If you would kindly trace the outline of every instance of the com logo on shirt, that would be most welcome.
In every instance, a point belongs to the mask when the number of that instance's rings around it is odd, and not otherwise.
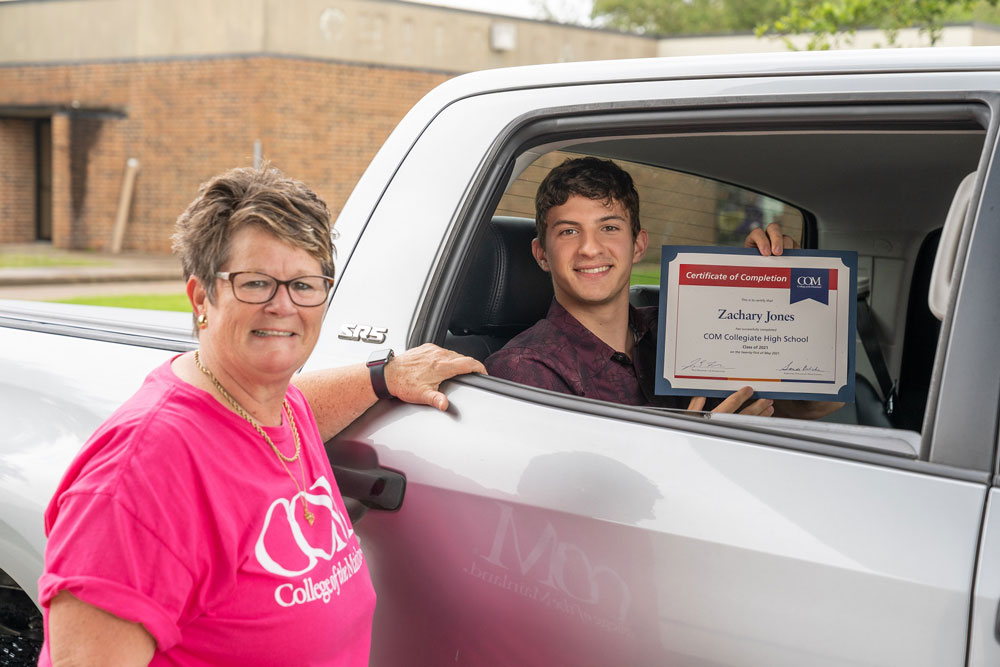
[[[268,572],[282,577],[294,577],[310,572],[321,561],[330,561],[351,542],[354,532],[349,520],[334,504],[331,485],[323,475],[307,491],[298,493],[290,498],[278,498],[268,508],[262,528],[255,545],[255,557],[262,568]],[[316,517],[313,526],[303,520],[302,502],[303,496]]]

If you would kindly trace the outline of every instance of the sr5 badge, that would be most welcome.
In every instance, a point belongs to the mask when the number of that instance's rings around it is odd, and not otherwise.
[[[338,338],[344,340],[350,340],[376,344],[380,344],[384,342],[388,331],[388,327],[375,327],[367,325],[343,324],[339,332]]]

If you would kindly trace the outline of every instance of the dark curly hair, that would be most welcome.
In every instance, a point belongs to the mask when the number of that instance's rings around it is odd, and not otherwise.
[[[633,238],[636,238],[641,228],[639,216],[639,198],[631,176],[623,169],[612,161],[593,157],[569,158],[550,171],[540,184],[535,197],[536,232],[539,243],[545,248],[546,218],[552,208],[565,204],[571,195],[578,195],[595,200],[600,200],[609,205],[613,202],[619,202],[628,214]]]

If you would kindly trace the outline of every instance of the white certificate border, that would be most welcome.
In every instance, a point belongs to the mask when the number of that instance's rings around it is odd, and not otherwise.
[[[760,255],[757,249],[727,248],[708,246],[678,246],[666,245],[661,247],[661,272],[660,279],[655,390],[656,395],[670,395],[726,397],[739,388],[709,389],[674,388],[668,379],[664,378],[667,296],[670,283],[669,264],[683,254],[704,254],[726,256],[739,255],[758,259]],[[850,340],[852,334],[856,336],[858,259],[855,251],[811,250],[784,250],[783,257],[810,257],[839,258],[847,269],[849,276],[849,293],[847,337],[849,338],[846,383],[828,392],[797,392],[759,391],[754,393],[754,398],[855,402],[856,342]],[[761,266],[758,262],[752,266]]]

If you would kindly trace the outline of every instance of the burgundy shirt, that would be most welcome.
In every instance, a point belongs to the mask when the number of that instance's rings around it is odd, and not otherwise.
[[[656,396],[655,391],[657,307],[636,308],[629,305],[629,326],[635,338],[632,358],[613,349],[578,321],[554,299],[546,317],[515,337],[502,349],[487,358],[485,364],[490,375],[553,391],[629,405],[687,408],[689,397]]]

